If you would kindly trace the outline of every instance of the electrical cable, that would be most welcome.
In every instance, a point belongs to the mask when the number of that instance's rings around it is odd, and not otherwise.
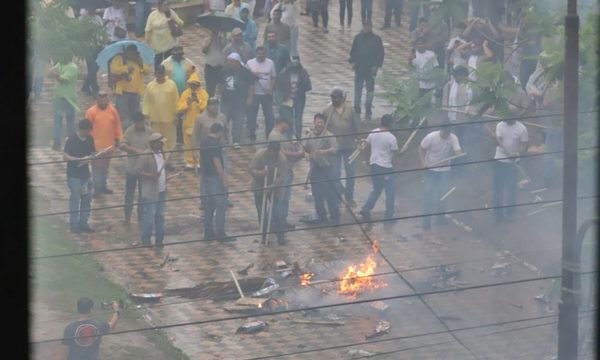
[[[146,331],[207,324],[219,322],[271,316],[323,309],[340,307],[341,306],[355,305],[380,301],[386,301],[416,297],[436,295],[455,292],[474,290],[525,283],[529,282],[556,279],[561,278],[561,274],[552,276],[542,276],[534,278],[506,281],[498,283],[475,285],[458,289],[444,289],[411,294],[406,294],[389,296],[360,300],[306,307],[295,309],[289,309],[257,314],[250,314],[221,318],[184,322],[143,328],[115,331],[102,336],[111,336],[129,333],[136,333]],[[78,338],[81,337],[68,337],[66,338],[57,338],[30,342],[31,345],[49,343]],[[598,271],[590,271],[586,272],[581,272],[582,275],[587,274],[598,273]]]
[[[409,127],[399,129],[385,130],[393,133],[416,130],[439,129],[445,127],[450,127],[481,124],[491,123],[509,120],[519,120],[543,118],[561,116],[565,113],[553,113],[549,114],[542,114],[514,117],[510,117],[499,119],[478,120],[474,121],[458,122],[445,125],[444,124]],[[222,148],[234,148],[232,143],[227,145],[212,146],[163,151],[163,154],[195,151],[199,151],[203,149]],[[372,133],[377,133],[377,131],[366,131],[362,132],[355,132],[335,135],[319,136],[322,138],[335,138],[343,136],[349,136],[368,135]],[[70,162],[67,160],[57,160],[55,161],[47,161],[27,164],[27,166],[37,166]],[[152,155],[154,152],[143,152],[145,153],[133,154],[114,155],[110,158],[125,158],[146,155]],[[262,145],[266,146],[271,141],[264,141],[262,142],[255,142],[247,144],[239,144],[238,147],[252,147]],[[596,113],[600,109],[581,111],[577,114]],[[299,140],[293,139],[273,141],[278,143],[295,142]],[[301,138],[300,141],[308,139],[309,138]]]
[[[358,224],[369,224],[390,222],[424,217],[476,212],[517,207],[538,205],[553,204],[563,201],[559,199],[554,200],[549,200],[515,204],[490,207],[454,210],[442,212],[425,214],[411,215],[386,219],[362,221]],[[30,257],[30,261],[36,260],[56,258],[112,252],[126,251],[142,248],[138,246],[132,246],[128,247],[103,249],[78,252],[50,255]],[[354,222],[346,223],[334,225],[323,225],[283,230],[284,233],[309,230],[317,230],[358,225]],[[196,239],[198,240],[187,240],[163,244],[164,247],[195,243],[206,242],[222,239],[220,236],[212,240]],[[237,238],[259,236],[264,232],[257,232],[255,233],[244,233],[234,236]],[[583,200],[597,199],[598,195],[593,196],[582,196],[576,199]],[[277,232],[271,231],[263,233],[267,234],[273,234]]]
[[[228,191],[209,195],[197,195],[160,200],[154,201],[157,203],[180,201],[199,199],[215,196],[238,194],[264,190],[264,186],[255,188]],[[443,165],[389,171],[381,174],[384,175],[389,175],[402,174],[447,167],[448,165]],[[501,159],[522,159],[561,154],[565,151],[556,151],[540,153],[529,153],[518,156],[506,157]],[[78,209],[73,211],[64,211],[29,215],[30,218],[36,218],[63,215],[67,215],[73,212],[79,212]],[[453,164],[450,166],[455,167],[487,163],[492,163],[499,159],[484,159]],[[370,178],[373,174],[364,174],[337,178],[332,181],[339,181],[351,179]],[[102,210],[106,210],[124,208],[126,204],[115,205],[91,208],[90,212]],[[286,185],[273,185],[268,187],[268,189],[275,189],[307,185],[303,182],[301,183],[294,183]],[[583,151],[598,150],[597,146],[578,148],[578,151]],[[319,180],[309,182],[313,184],[328,182],[333,180]],[[131,205],[143,205],[143,202],[135,202]]]

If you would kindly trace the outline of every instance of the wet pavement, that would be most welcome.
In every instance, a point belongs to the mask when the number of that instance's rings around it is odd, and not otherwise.
[[[192,359],[245,359],[281,356],[287,359],[338,359],[357,349],[384,354],[377,358],[446,359],[550,359],[556,350],[555,312],[532,298],[550,288],[550,280],[543,280],[421,296],[410,296],[415,293],[557,275],[560,269],[560,206],[549,207],[542,216],[531,214],[539,205],[519,209],[517,223],[494,225],[491,213],[487,211],[452,215],[462,226],[451,221],[430,231],[421,231],[419,218],[404,219],[385,227],[380,222],[368,230],[356,224],[359,208],[342,210],[342,226],[325,229],[311,229],[298,221],[300,217],[313,212],[313,204],[305,199],[309,191],[300,185],[293,188],[288,221],[299,225],[287,234],[288,246],[260,246],[260,236],[241,236],[259,231],[252,192],[243,192],[249,188],[248,164],[258,146],[244,146],[241,150],[226,149],[230,164],[230,199],[234,206],[227,212],[227,232],[238,237],[236,242],[224,244],[202,241],[202,213],[198,207],[199,177],[191,171],[169,181],[164,249],[130,248],[139,238],[134,219],[130,230],[122,226],[125,158],[112,159],[109,185],[116,192],[93,201],[92,207],[118,207],[92,212],[90,223],[97,232],[88,236],[71,236],[85,250],[129,248],[122,251],[102,252],[92,256],[103,265],[108,278],[132,292],[157,292],[231,280],[229,269],[236,271],[254,263],[246,277],[275,277],[284,286],[284,293],[276,296],[286,301],[277,311],[396,296],[401,298],[384,301],[390,308],[382,313],[365,303],[329,307],[316,311],[293,312],[244,320],[224,309],[235,302],[165,296],[156,304],[144,305],[140,308],[152,326],[202,322],[164,330],[171,340]],[[348,101],[352,101],[353,76],[347,60],[352,40],[359,30],[357,20],[351,30],[338,27],[337,3],[330,5],[330,33],[313,28],[309,17],[300,17],[300,55],[313,83],[313,91],[308,94],[304,123],[309,126],[313,114],[327,106],[329,88],[339,84],[348,91]],[[298,263],[301,269],[317,272],[316,280],[335,280],[346,266],[362,262],[373,251],[365,233],[380,244],[376,272],[387,287],[359,294],[354,300],[336,293],[336,282],[307,288],[299,286],[294,275],[282,280],[275,270],[275,261],[283,260],[288,264]],[[34,196],[43,195],[52,201],[47,213],[68,211],[68,191],[63,163],[30,166],[30,183]],[[459,187],[449,200],[449,209],[478,208],[491,203],[489,170],[477,169],[475,178],[465,181],[457,175],[455,180]],[[401,76],[397,61],[406,59],[408,52],[407,18],[403,18],[402,28],[378,31],[377,20],[383,18],[382,9],[376,8],[373,15],[375,32],[381,35],[387,51],[382,76]],[[396,217],[410,217],[421,213],[421,178],[418,172],[399,175],[397,181]],[[30,126],[34,139],[43,138],[38,129],[52,125],[49,83],[42,98],[33,108]],[[203,65],[200,46],[207,33],[199,27],[187,27],[181,41],[189,57],[199,65]],[[29,164],[61,160],[61,153],[51,151],[49,133],[46,145],[32,144],[28,156]],[[269,323],[265,331],[248,335],[234,334],[241,324],[260,319]],[[371,187],[367,177],[357,179],[355,200],[360,206],[365,202]],[[379,318],[391,321],[390,333],[367,341],[364,336],[373,332]],[[441,264],[453,264],[461,273],[444,282],[435,281]],[[295,183],[303,184],[308,170],[308,163],[302,160],[295,168]],[[413,148],[400,162],[403,169],[417,166],[418,158]],[[374,119],[391,110],[376,94]],[[333,319],[344,324],[336,327],[299,323],[293,320],[329,321]],[[519,193],[519,201],[534,202],[533,187]],[[508,263],[509,270],[499,275],[492,273],[492,265]],[[372,214],[375,220],[383,216],[383,195]],[[33,329],[34,341],[47,337],[47,329]],[[561,192],[549,190],[541,196],[547,200],[559,198]],[[92,101],[82,96],[80,103],[85,109]],[[366,167],[359,162],[358,174],[366,174]],[[259,34],[264,28],[264,19],[259,19]],[[364,122],[364,128],[374,128],[377,124]],[[161,266],[167,253],[172,260]],[[508,324],[488,327],[481,326],[504,322]],[[42,310],[33,305],[33,315]],[[67,215],[58,215],[67,222]]]

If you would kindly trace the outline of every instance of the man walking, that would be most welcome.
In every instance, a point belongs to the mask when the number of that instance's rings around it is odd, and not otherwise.
[[[143,114],[139,112],[133,115],[133,125],[126,129],[120,144],[120,149],[124,151],[129,155],[127,161],[125,191],[125,204],[124,208],[125,214],[124,222],[125,226],[129,227],[133,206],[133,202],[136,186],[138,189],[138,196],[137,215],[138,225],[141,230],[142,222],[142,211],[141,182],[135,168],[139,155],[149,152],[149,145],[150,137],[154,132],[151,128],[145,125],[145,118]]]
[[[373,0],[361,0],[361,20],[363,24],[367,23],[371,23],[372,13]]]
[[[205,61],[204,76],[206,88],[211,97],[215,95],[215,91],[217,84],[220,80],[222,68],[225,63],[224,49],[226,45],[225,37],[216,30],[211,30],[210,36],[207,40],[202,48],[202,53],[206,56]]]
[[[337,179],[336,186],[339,196],[343,195],[350,206],[356,206],[354,199],[354,165],[350,163],[349,156],[354,152],[355,148],[356,133],[360,128],[358,115],[351,106],[345,100],[345,95],[344,90],[338,87],[334,87],[330,93],[331,99],[331,104],[323,112],[326,119],[330,119],[327,125],[327,130],[336,135],[336,144],[338,148],[335,161],[332,164],[335,178]],[[342,162],[344,167],[346,180],[344,188],[341,183],[341,174]]]
[[[242,128],[247,106],[253,105],[254,87],[251,85],[255,82],[255,77],[247,68],[242,66],[242,62],[239,53],[231,53],[227,58],[227,62],[222,72],[220,81],[216,91],[221,98],[221,110],[226,116],[228,125],[231,129],[231,135],[234,148],[239,149],[242,136]],[[250,141],[256,141],[251,138]]]
[[[436,217],[438,224],[443,224],[446,222],[442,214],[445,210],[445,200],[440,199],[448,192],[448,184],[450,169],[450,161],[442,161],[455,154],[463,153],[457,138],[451,131],[450,124],[446,117],[442,123],[441,129],[430,133],[423,138],[419,147],[419,157],[424,170],[424,201],[423,214],[427,215],[433,212],[439,213]],[[425,230],[431,229],[431,216],[423,216],[422,228]]]
[[[263,40],[265,44],[268,42],[267,35],[270,32],[274,32],[276,36],[276,42],[284,46],[289,50],[291,43],[291,30],[290,26],[286,24],[281,21],[282,15],[281,8],[278,7],[273,10],[273,15],[272,22],[268,24],[265,28],[264,33],[264,38]]]
[[[67,161],[67,183],[70,191],[69,206],[69,220],[71,233],[89,233],[93,232],[88,223],[91,205],[91,192],[92,184],[90,180],[89,161],[91,156],[95,152],[94,141],[90,134],[92,128],[91,121],[84,119],[78,123],[78,129],[75,134],[67,139],[64,149],[63,160]]]
[[[519,161],[520,154],[526,152],[527,148],[527,142],[529,141],[527,129],[521,122],[514,120],[504,120],[496,125],[496,137],[497,143],[496,152],[494,158],[494,173],[493,188],[494,192],[493,201],[493,207],[499,207],[505,205],[514,205],[516,201],[518,179]],[[494,208],[495,221],[498,223],[502,221],[510,222],[514,221],[515,207],[504,208]],[[506,201],[503,205],[503,199],[506,195]]]
[[[165,136],[165,146],[170,150],[172,149],[176,139],[177,111],[177,106],[179,97],[177,87],[173,80],[166,78],[166,71],[164,66],[158,65],[155,75],[157,77],[147,85],[144,95],[142,105],[142,113],[149,119],[151,127],[156,131]]]
[[[98,93],[97,99],[97,103],[88,109],[85,114],[85,118],[91,122],[92,126],[91,134],[94,140],[95,148],[99,151],[106,150],[100,157],[92,161],[92,172],[94,187],[94,198],[99,197],[101,193],[110,194],[114,192],[107,187],[107,181],[109,170],[110,162],[115,149],[122,137],[122,131],[120,119],[117,109],[111,104],[107,93],[103,91]]]
[[[276,233],[277,240],[280,245],[284,245],[285,241],[284,232],[285,228],[283,214],[283,194],[284,190],[281,186],[283,185],[288,169],[287,163],[284,155],[280,152],[281,146],[281,142],[269,142],[266,149],[260,150],[254,156],[249,167],[249,171],[252,176],[251,189],[253,189],[255,204],[257,211],[259,224],[263,224],[263,228],[259,232],[264,233],[272,231]],[[266,217],[263,220],[260,215],[263,214],[262,201],[264,195],[266,199],[264,213]],[[271,229],[268,228],[269,223],[268,214],[271,214]],[[267,177],[267,188],[263,188],[265,183],[265,177]]]
[[[287,219],[289,208],[289,201],[291,196],[293,179],[294,178],[293,167],[296,163],[304,157],[304,152],[296,141],[290,141],[289,132],[289,125],[285,120],[280,119],[275,122],[274,127],[267,139],[268,143],[275,142],[280,143],[280,152],[284,155],[287,165],[287,171],[285,174],[280,172],[279,174],[284,177],[281,199],[282,223],[285,229],[290,229],[295,227],[289,224]]]
[[[306,92],[311,91],[312,87],[310,78],[306,70],[301,64],[299,56],[294,56],[289,64],[278,75],[276,79],[275,90],[275,101],[279,106],[279,111],[280,115],[288,124],[289,132],[295,134],[296,139],[302,138],[303,117],[303,113],[306,102]]]
[[[288,48],[278,43],[275,32],[270,31],[266,33],[267,35],[267,42],[265,47],[267,52],[267,57],[273,61],[275,65],[275,70],[278,75],[283,69],[290,61],[290,56]]]
[[[354,104],[355,111],[359,114],[361,113],[361,101],[363,85],[366,84],[366,98],[365,107],[367,120],[371,119],[374,94],[375,77],[378,69],[383,65],[384,57],[384,50],[381,38],[372,32],[372,23],[364,23],[362,31],[354,39],[350,53],[350,57],[349,61],[352,66],[355,73],[354,90],[355,93]]]
[[[391,23],[392,11],[394,15],[395,24],[398,29],[401,25],[401,21],[402,9],[404,4],[404,0],[385,0],[384,24],[381,30],[388,29],[391,27]]]
[[[227,44],[223,50],[224,56],[227,57],[233,53],[237,53],[241,57],[242,65],[245,65],[247,61],[254,57],[254,53],[251,47],[247,42],[243,41],[242,30],[239,28],[234,28],[231,33],[231,40],[229,44]]]
[[[76,64],[72,60],[65,57],[58,60],[56,65],[49,71],[48,78],[55,80],[53,105],[54,115],[54,141],[52,149],[59,152],[61,146],[63,113],[65,117],[67,128],[67,136],[72,137],[75,133],[74,119],[77,106],[77,95],[76,88],[78,73],[78,69]]]
[[[86,297],[82,297],[77,301],[78,319],[65,327],[60,354],[58,358],[71,360],[82,359],[99,359],[99,352],[102,336],[107,334],[114,329],[118,321],[120,315],[119,304],[114,300],[111,305],[113,313],[108,322],[101,320],[92,319],[91,315],[91,311],[94,305],[92,300]]]
[[[374,207],[384,189],[386,198],[384,219],[391,219],[394,215],[395,189],[395,175],[390,173],[393,169],[392,161],[394,152],[398,150],[397,139],[390,131],[392,125],[393,119],[391,115],[387,114],[381,118],[380,127],[373,130],[366,138],[365,145],[370,145],[371,153],[369,162],[373,185],[373,189],[370,194],[366,202],[360,211],[363,218],[367,221],[371,220],[370,212]]]
[[[140,101],[141,97],[144,92],[144,76],[149,74],[151,67],[147,64],[143,63],[142,59],[135,45],[128,45],[125,49],[124,53],[115,56],[110,63],[109,86],[114,89],[115,97],[115,105],[118,111],[123,126],[126,128],[130,126],[132,122],[131,116],[140,111]]]
[[[217,239],[222,242],[231,241],[236,241],[235,237],[228,236],[225,232],[225,220],[227,205],[228,180],[224,168],[221,139],[223,136],[224,127],[218,122],[211,125],[209,135],[201,144],[200,153],[202,166],[200,195],[204,196],[205,211],[204,218],[204,240],[207,241]]]
[[[271,59],[266,58],[266,49],[261,46],[256,49],[256,58],[249,60],[246,67],[253,73],[256,79],[254,83],[254,91],[253,102],[250,106],[247,121],[249,137],[253,143],[256,138],[257,116],[260,105],[265,119],[265,139],[273,128],[274,123],[273,106],[273,90],[276,76],[275,65]]]
[[[349,29],[351,26],[353,14],[353,0],[339,0],[339,14],[340,24],[343,30],[344,26],[344,21],[346,10],[347,8],[347,24]]]
[[[164,229],[166,190],[166,181],[165,168],[166,162],[163,151],[163,144],[166,140],[164,136],[159,133],[153,133],[149,139],[149,144],[152,154],[148,154],[140,156],[136,165],[136,171],[139,177],[141,184],[141,190],[143,213],[143,227],[141,239],[142,246],[151,246],[151,238],[153,231],[155,234],[155,247],[162,247],[164,238]]]
[[[333,134],[325,129],[325,114],[318,113],[314,117],[314,128],[307,138],[304,144],[304,148],[306,155],[310,162],[309,178],[311,182],[311,189],[313,196],[317,218],[315,221],[311,221],[308,223],[319,225],[328,223],[325,202],[327,205],[332,224],[336,225],[340,223],[340,214],[336,192],[336,182],[340,182],[335,174],[334,164],[338,161],[337,156],[338,147],[336,139]]]

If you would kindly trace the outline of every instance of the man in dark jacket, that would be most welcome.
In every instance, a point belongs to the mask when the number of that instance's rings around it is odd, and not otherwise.
[[[282,71],[277,78],[275,86],[275,99],[279,107],[280,116],[285,120],[289,128],[289,132],[294,134],[298,140],[302,137],[303,113],[306,101],[306,92],[312,90],[310,78],[306,70],[300,63],[300,58],[294,55],[291,62]]]
[[[359,115],[361,112],[361,100],[363,83],[366,83],[366,92],[367,92],[365,105],[366,115],[366,119],[370,120],[372,113],[372,105],[374,94],[374,80],[378,69],[382,66],[384,58],[384,50],[381,38],[372,32],[372,25],[369,21],[363,24],[363,30],[354,38],[349,61],[352,65],[355,73],[355,93],[354,106],[355,110]]]
[[[283,69],[290,61],[290,57],[289,50],[284,46],[279,43],[278,44],[276,32],[269,30],[266,32],[267,36],[267,41],[265,45],[267,52],[267,57],[272,60],[275,64],[276,74],[279,74]]]

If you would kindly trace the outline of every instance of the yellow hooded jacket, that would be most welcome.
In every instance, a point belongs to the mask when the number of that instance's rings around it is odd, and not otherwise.
[[[196,91],[192,91],[191,87],[188,87],[181,95],[179,100],[177,109],[178,113],[184,113],[185,115],[182,126],[185,134],[192,135],[196,119],[207,107],[208,100],[209,96],[206,90],[199,87]],[[195,72],[192,73],[187,81],[188,85],[195,83],[199,85],[202,85],[198,76]],[[192,98],[192,92],[194,92],[198,101],[194,101],[188,105],[188,99]]]

